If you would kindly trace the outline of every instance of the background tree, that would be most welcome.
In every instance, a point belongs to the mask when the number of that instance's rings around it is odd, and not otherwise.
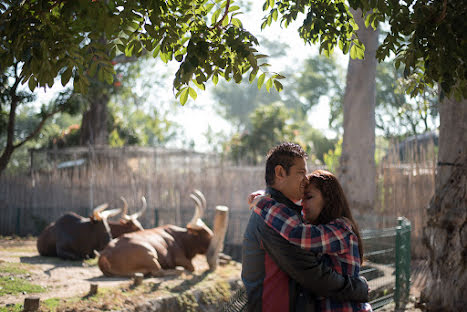
[[[375,112],[376,90],[375,80],[376,72],[376,52],[378,41],[378,31],[371,27],[365,27],[364,18],[361,11],[351,10],[358,27],[357,33],[358,37],[363,43],[365,47],[365,58],[362,60],[349,58],[349,63],[347,71],[347,79],[343,103],[344,131],[342,149],[338,174],[350,205],[361,211],[371,211],[374,207],[376,195],[376,168],[374,156],[375,152]]]

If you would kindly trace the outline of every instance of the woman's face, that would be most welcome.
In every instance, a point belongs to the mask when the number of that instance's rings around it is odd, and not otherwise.
[[[309,184],[305,189],[304,195],[302,203],[304,215],[305,220],[310,223],[314,223],[316,221],[324,206],[324,200],[321,193],[318,188],[316,188],[313,184]]]

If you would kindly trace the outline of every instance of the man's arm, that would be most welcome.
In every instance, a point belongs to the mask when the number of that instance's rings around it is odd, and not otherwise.
[[[339,275],[329,267],[319,262],[315,254],[309,251],[304,250],[298,246],[291,244],[263,222],[259,222],[257,229],[265,250],[283,271],[309,291],[318,296],[331,297],[343,301],[368,302],[368,285],[363,279],[352,277]]]

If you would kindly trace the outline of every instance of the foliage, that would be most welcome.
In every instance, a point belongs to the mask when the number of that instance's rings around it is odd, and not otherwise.
[[[436,82],[441,84],[442,90],[449,95],[454,95],[459,99],[467,95],[466,67],[465,60],[467,56],[467,41],[465,37],[467,6],[461,1],[389,1],[351,0],[348,4],[354,9],[359,9],[365,19],[365,25],[375,28],[380,22],[389,24],[389,31],[375,53],[379,62],[393,55],[396,57],[396,68],[404,64],[404,77],[415,77],[415,82],[408,91],[412,96],[419,95],[424,89],[426,85],[432,86]],[[308,43],[319,43],[321,50],[327,55],[331,53],[336,45],[346,54],[350,49],[350,53],[353,58],[363,55],[364,47],[354,38],[357,27],[345,1],[341,0],[327,1],[308,0],[304,1],[295,0],[283,2],[282,1],[266,0],[263,9],[268,11],[261,27],[265,27],[278,19],[286,26],[292,21],[297,19],[299,13],[307,14],[299,30],[300,36]]]
[[[323,155],[324,163],[325,163],[328,170],[334,173],[336,173],[339,166],[339,160],[342,153],[342,145],[343,139],[341,138],[337,143],[335,146],[334,150],[330,150],[326,153]]]
[[[402,70],[397,70],[394,66],[394,62],[383,62],[377,65],[376,86],[376,128],[382,131],[386,137],[409,136],[434,130],[438,113],[438,93],[436,89],[429,87],[425,87],[423,91],[418,95],[411,98],[405,94],[405,90],[413,88],[413,85],[417,83],[414,77],[403,78]]]
[[[22,83],[28,83],[31,90],[38,86],[53,86],[55,76],[61,76],[63,86],[72,78],[76,89],[84,91],[89,84],[89,77],[98,76],[101,81],[113,82],[115,72],[111,60],[119,54],[139,56],[148,52],[166,62],[174,59],[181,63],[173,81],[181,102],[185,103],[189,95],[196,99],[196,93],[191,84],[204,89],[206,81],[212,79],[216,84],[219,76],[241,82],[245,73],[250,72],[250,81],[269,64],[258,62],[264,56],[258,53],[254,46],[258,43],[256,38],[243,28],[238,16],[240,7],[229,0],[199,1],[136,1],[124,2],[120,0],[100,1],[8,1],[0,2],[0,36],[2,40],[0,47],[0,66],[7,69],[17,62],[25,63],[20,74]],[[394,53],[397,67],[404,63],[404,77],[415,75],[418,81],[411,92],[414,96],[424,89],[424,84],[440,83],[444,92],[453,91],[458,98],[467,95],[467,85],[465,76],[466,42],[464,35],[466,8],[462,1],[412,1],[408,2],[353,0],[348,3],[342,0],[327,1],[299,0],[284,1],[266,0],[262,9],[267,12],[262,24],[263,28],[278,20],[286,27],[302,13],[306,14],[298,33],[308,43],[319,43],[320,51],[329,55],[336,46],[353,57],[363,58],[364,48],[355,35],[357,28],[348,6],[362,11],[367,25],[375,27],[380,22],[388,22],[390,29],[376,53],[377,59],[382,60]],[[281,90],[280,75],[270,74],[269,80],[261,73],[257,82],[260,87],[266,79],[266,87]]]
[[[72,78],[75,89],[85,92],[90,84],[89,79],[97,76],[100,81],[113,82],[115,70],[111,60],[121,54],[138,57],[147,53],[160,58],[166,63],[174,59],[181,64],[174,78],[174,87],[179,91],[177,95],[183,105],[189,96],[196,99],[196,93],[191,84],[204,90],[206,81],[211,79],[216,83],[219,76],[239,82],[249,70],[252,80],[259,71],[269,65],[260,62],[261,56],[254,47],[257,43],[256,38],[242,28],[242,23],[237,17],[240,7],[228,0],[204,1],[124,1],[119,0],[99,1],[81,0],[77,1],[3,1],[0,5],[0,37],[5,44],[0,45],[0,64],[2,68],[8,67],[15,62],[24,62],[20,78],[23,84],[27,82],[31,91],[37,87],[52,86],[55,77],[60,76],[63,86]],[[267,77],[260,74],[266,82],[266,88],[281,89],[280,75],[272,74]]]
[[[155,109],[149,113],[140,108],[129,105],[119,105],[113,102],[110,106],[110,120],[108,124],[110,134],[109,141],[109,145],[114,146],[132,145],[147,146],[158,146],[163,145],[172,140],[177,136],[177,124],[171,121],[167,118],[167,114],[160,113]]]
[[[331,111],[331,116],[330,123],[338,120],[337,113],[341,111],[338,107],[342,106],[343,89],[344,81],[343,69],[337,64],[334,57],[326,57],[319,55],[306,60],[302,70],[297,78],[297,89],[299,97],[302,99],[302,110],[304,115],[314,106],[318,104],[322,97],[326,96],[329,100]]]
[[[259,106],[250,116],[252,128],[241,133],[237,133],[225,144],[224,151],[236,162],[245,162],[249,164],[255,165],[261,162],[263,158],[271,147],[283,141],[297,141],[298,129],[298,125],[291,122],[290,113],[281,103],[274,103],[272,104]]]
[[[281,96],[276,92],[268,92],[263,89],[258,90],[258,89],[254,84],[250,84],[246,82],[241,82],[243,83],[233,85],[225,83],[219,83],[218,87],[215,88],[213,94],[217,104],[216,109],[221,116],[232,123],[239,131],[251,125],[249,122],[250,121],[249,116],[257,107],[281,100]]]

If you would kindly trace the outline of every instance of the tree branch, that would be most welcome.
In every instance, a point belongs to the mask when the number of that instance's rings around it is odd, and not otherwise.
[[[65,105],[61,105],[61,106],[49,113],[45,115],[39,124],[34,131],[23,140],[17,144],[13,146],[14,149],[18,148],[31,139],[38,134],[47,120],[52,116],[61,111],[65,108]]]
[[[213,26],[207,29],[211,31],[219,27],[219,26],[226,17],[228,14],[228,12],[230,4],[230,0],[227,0],[226,3],[226,5],[224,13],[221,19]]]
[[[443,10],[440,16],[435,19],[435,23],[439,24],[440,23],[444,20],[446,16],[447,6],[447,0],[444,0],[443,3]]]

